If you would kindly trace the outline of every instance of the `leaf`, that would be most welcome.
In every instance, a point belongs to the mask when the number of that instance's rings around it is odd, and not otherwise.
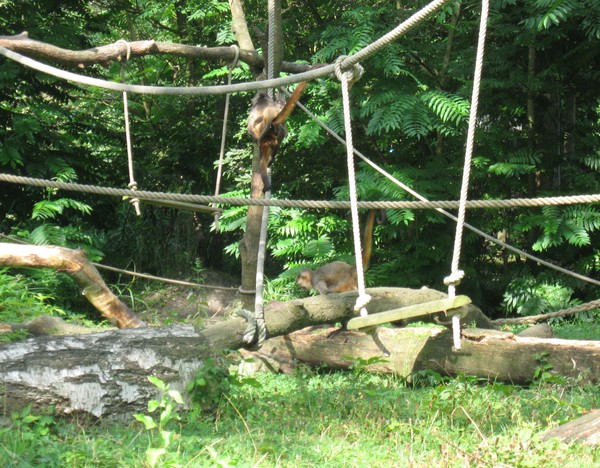
[[[180,392],[176,390],[169,390],[168,393],[169,396],[177,403],[183,406],[184,402]]]
[[[153,412],[160,407],[160,402],[159,402],[156,400],[152,399],[148,401],[148,411],[152,413]]]
[[[147,376],[147,378],[150,382],[152,384],[158,388],[163,391],[167,391],[166,390],[168,386],[164,381],[155,376]]]
[[[135,414],[134,417],[136,420],[144,424],[146,430],[150,430],[155,428],[158,427],[154,420],[149,416],[148,415],[140,414]]]

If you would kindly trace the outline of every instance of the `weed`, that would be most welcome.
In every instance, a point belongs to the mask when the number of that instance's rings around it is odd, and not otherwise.
[[[167,456],[174,438],[175,432],[169,429],[171,421],[180,421],[179,411],[184,404],[183,398],[179,392],[169,388],[171,386],[158,378],[153,376],[149,376],[148,380],[161,391],[161,395],[160,400],[151,399],[148,403],[148,413],[154,413],[159,410],[158,417],[154,417],[144,414],[134,414],[135,419],[144,424],[145,429],[151,433],[150,441],[154,441],[156,433],[159,437],[159,442],[158,446],[149,446],[146,450],[146,461],[149,466],[154,467],[164,458],[170,461]],[[170,459],[175,460],[174,455]]]

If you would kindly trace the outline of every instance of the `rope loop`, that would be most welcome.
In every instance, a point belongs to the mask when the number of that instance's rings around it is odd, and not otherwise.
[[[358,63],[353,65],[349,68],[343,69],[342,66],[343,62],[349,57],[346,55],[341,55],[336,59],[335,64],[335,74],[338,80],[341,81],[344,74],[347,76],[348,82],[349,87],[350,87],[361,78],[364,72],[364,68]]]
[[[249,311],[245,309],[236,310],[236,314],[244,319],[248,322],[248,326],[244,332],[242,339],[245,344],[251,344],[254,340],[256,333],[257,328],[257,324],[254,313]]]
[[[234,49],[235,55],[234,59],[228,66],[229,70],[231,71],[236,68],[239,64],[240,54],[240,50],[239,48],[236,44],[232,44],[230,47]]]
[[[115,42],[118,44],[124,44],[126,48],[125,61],[129,61],[131,57],[131,44],[127,41],[123,39],[119,39],[119,40]],[[123,61],[123,57],[120,53],[119,57],[119,61]]]

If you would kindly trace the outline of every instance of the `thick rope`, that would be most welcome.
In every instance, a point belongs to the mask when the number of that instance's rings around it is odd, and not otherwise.
[[[215,188],[215,196],[219,196],[221,183],[225,152],[228,120],[230,101],[230,94],[228,93],[225,98],[225,105],[221,138],[220,153],[217,172]],[[236,44],[231,46],[235,51],[235,57],[231,64],[228,67],[228,73],[227,82],[229,86],[232,81],[233,70],[238,66],[240,49]],[[214,217],[215,230],[219,231],[219,222],[220,212],[215,212]]]
[[[175,193],[124,189],[50,180],[0,173],[0,182],[5,182],[30,186],[56,188],[63,190],[109,196],[129,197],[138,196],[142,199],[157,200],[166,200],[200,204],[208,204],[215,203],[234,206],[276,206],[288,208],[294,207],[312,209],[349,209],[351,205],[350,201],[296,200],[268,199],[186,194],[179,194]],[[596,195],[587,195],[552,197],[530,199],[522,198],[503,200],[473,200],[467,201],[467,209],[478,209],[553,206],[600,203],[600,194]],[[457,209],[459,205],[459,201],[429,201],[376,165],[363,155],[355,150],[355,154],[405,190],[417,197],[422,201],[358,201],[358,209],[435,209],[441,212],[440,208]],[[444,215],[456,220],[450,213]]]
[[[124,189],[50,180],[0,173],[0,182],[5,182],[30,186],[56,188],[63,190],[109,196],[129,197],[138,196],[142,199],[157,200],[167,200],[200,204],[208,204],[215,203],[234,206],[276,206],[288,208],[294,207],[312,209],[349,209],[352,204],[348,201],[299,200],[264,199],[175,193]],[[522,198],[503,200],[473,200],[467,201],[467,209],[478,209],[551,206],[600,203],[600,194],[596,195],[587,195],[552,197],[530,199]],[[358,201],[358,209],[404,209],[458,209],[459,201],[429,201],[393,177],[381,168],[377,168],[382,174],[422,201]],[[374,168],[378,167],[363,155],[355,150],[356,154]],[[448,212],[447,216],[452,217]]]
[[[341,83],[346,140],[349,193],[351,204],[351,214],[353,230],[355,256],[358,288],[358,296],[354,308],[355,312],[360,312],[361,317],[369,314],[365,307],[371,298],[365,291],[364,273],[363,268],[360,230],[358,212],[356,181],[354,163],[354,155],[352,137],[349,89],[349,83],[357,80],[362,72],[350,70],[346,71],[342,71],[342,60],[338,60],[336,70],[336,74]]]
[[[132,147],[131,140],[130,125],[128,101],[128,96],[127,92],[123,91],[122,96],[124,111],[124,125],[126,141],[126,146],[128,166],[129,182],[128,187],[132,190],[137,190],[137,183],[135,180],[134,173]],[[128,200],[134,207],[135,212],[137,216],[141,215],[139,199],[137,197],[133,197]],[[117,43],[123,43],[126,48],[125,61],[130,60],[131,50],[130,44],[121,38]],[[125,64],[121,56],[121,80],[124,84],[126,80],[125,75]]]
[[[264,316],[263,294],[264,290],[264,267],[266,255],[266,243],[268,230],[269,206],[264,206],[262,214],[259,241],[257,263],[256,280],[255,309],[254,314],[256,322],[258,337],[257,335],[258,346],[262,346],[266,338],[266,326]],[[267,190],[264,194],[265,199],[270,198],[271,192]],[[267,171],[270,173],[270,169]]]
[[[477,115],[482,69],[484,55],[486,34],[489,5],[489,0],[482,0],[482,5],[474,77],[466,147],[462,181],[460,197],[460,201],[450,276],[444,280],[448,287],[448,294],[450,298],[454,297],[456,288],[464,274],[459,268],[462,240],[464,229],[466,213],[466,204],[468,193],[474,142],[474,138],[477,121]]]
[[[276,23],[276,0],[268,0],[268,48],[267,71],[267,76],[268,80],[273,80],[275,77],[275,39],[278,26]],[[268,93],[270,98],[274,100],[274,88],[269,86]]]
[[[266,256],[266,244],[268,232],[269,207],[267,204],[263,209],[261,221],[257,261],[256,280],[256,286],[254,318],[256,324],[257,340],[258,346],[262,346],[266,338],[266,324],[264,318],[264,299],[263,295],[264,291],[264,267]],[[269,79],[274,79],[275,61],[275,45],[276,29],[280,26],[276,24],[276,0],[268,0],[268,33],[269,37],[268,46],[268,56],[267,75]],[[271,190],[264,191],[264,199],[268,201],[271,197]],[[269,96],[273,99],[274,95],[273,88],[268,88]],[[270,184],[271,178],[271,169],[267,168],[267,175]]]
[[[522,324],[527,323],[532,324],[561,316],[572,315],[577,313],[596,309],[600,309],[600,299],[593,301],[570,308],[562,309],[554,312],[532,316],[515,318],[493,320],[492,323],[501,325],[510,324]]]
[[[294,75],[275,79],[227,85],[196,87],[168,87],[133,85],[127,85],[84,76],[58,69],[29,58],[4,47],[0,47],[0,54],[21,64],[45,73],[73,82],[123,92],[142,94],[165,95],[205,95],[222,94],[257,90],[285,86],[303,81],[309,81],[319,78],[328,76],[335,72],[335,63]],[[342,69],[348,69],[360,61],[375,53],[392,41],[397,39],[408,32],[426,18],[437,11],[451,0],[435,0],[406,20],[393,30],[362,50],[344,60]]]

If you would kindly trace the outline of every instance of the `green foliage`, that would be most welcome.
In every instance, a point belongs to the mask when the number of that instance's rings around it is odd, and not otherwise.
[[[0,306],[0,322],[19,323],[23,323],[41,315],[64,315],[65,311],[54,304],[54,297],[42,286],[38,283],[18,274],[11,274],[9,269],[5,268],[0,269],[0,296],[2,299]],[[22,333],[0,335],[0,341],[10,341],[16,339],[20,339],[23,335]]]
[[[232,378],[227,367],[227,363],[223,359],[208,358],[203,361],[203,364],[196,374],[194,378],[188,385],[187,390],[190,395],[193,402],[200,405],[203,408],[209,408],[213,407],[219,403],[223,395],[228,393],[231,386]]]
[[[531,276],[525,275],[514,279],[509,283],[504,295],[502,306],[506,314],[528,315],[535,315],[571,307],[581,303],[576,299],[572,298],[574,290],[558,282],[550,282],[543,280],[539,280]]]
[[[158,415],[154,417],[146,414],[134,414],[135,419],[144,425],[145,430],[149,432],[151,445],[146,449],[146,463],[151,467],[155,467],[159,464],[173,467],[179,454],[170,452],[174,440],[175,432],[169,429],[175,421],[180,421],[180,416],[179,411],[184,404],[183,398],[179,392],[170,388],[170,386],[158,378],[153,376],[148,376],[148,380],[161,392],[160,400],[151,399],[148,403],[148,413],[152,414],[158,411]],[[158,446],[151,446],[152,442],[156,439],[157,434],[159,438]]]

